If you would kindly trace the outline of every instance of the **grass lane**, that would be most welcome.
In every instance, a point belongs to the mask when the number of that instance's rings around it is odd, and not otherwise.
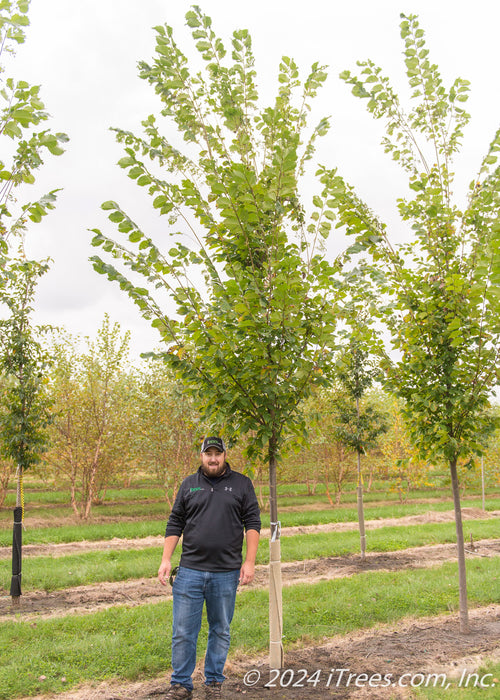
[[[151,677],[168,672],[170,660],[171,601],[131,608],[118,607],[91,614],[41,620],[35,623],[18,621],[3,623],[0,629],[0,700],[10,700],[43,692],[59,692],[86,681],[96,682],[113,678],[132,680]],[[285,647],[301,640],[308,643],[381,623],[393,622],[408,616],[416,617],[438,614],[458,610],[457,564],[445,564],[428,570],[362,573],[351,577],[307,585],[296,585],[283,589]],[[268,593],[262,590],[249,590],[239,593],[232,630],[232,653],[266,653],[268,642]],[[491,585],[500,578],[500,558],[471,560],[468,567],[469,606],[500,602],[500,587]],[[203,649],[207,631],[204,623],[201,634]]]
[[[43,590],[48,592],[81,585],[87,585],[104,581],[120,581],[137,578],[156,576],[161,556],[161,547],[148,547],[140,550],[111,550],[87,552],[57,557],[25,557],[23,563],[23,590],[27,592],[33,590]],[[406,548],[443,543],[452,543],[456,542],[455,523],[449,522],[408,526],[382,527],[367,532],[367,552],[399,551]],[[301,561],[314,558],[339,556],[359,552],[359,533],[355,531],[306,534],[300,534],[282,538],[282,561]],[[496,538],[500,529],[500,518],[485,520],[464,521],[464,535],[467,541],[472,533],[474,540]],[[11,573],[11,563],[9,559],[0,560],[0,593],[7,596]],[[269,560],[269,549],[266,541],[262,539],[257,556],[257,564],[267,564]]]
[[[168,515],[164,512],[153,511],[142,515],[147,515],[147,520],[134,520],[108,523],[80,524],[49,527],[27,528],[24,535],[24,544],[50,544],[88,541],[109,540],[116,537],[131,539],[153,536],[163,535]],[[329,509],[292,512],[284,512],[280,515],[282,527],[306,526],[332,523],[357,522],[357,510],[353,508],[329,508]],[[384,505],[365,508],[365,520],[372,520],[403,517],[424,514],[432,511],[439,512],[451,511],[453,507],[450,502],[435,502],[433,503],[416,503]],[[0,546],[10,546],[12,541],[11,524],[9,528],[0,529]],[[487,503],[487,511],[500,510],[500,499],[490,499]],[[462,507],[480,508],[482,503],[478,499],[464,502]],[[262,513],[262,527],[269,527],[269,515]],[[130,509],[129,513],[134,512],[138,518],[139,513]]]

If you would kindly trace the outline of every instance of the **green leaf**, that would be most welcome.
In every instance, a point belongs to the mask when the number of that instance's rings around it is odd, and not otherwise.
[[[126,156],[126,157],[121,158],[118,162],[119,167],[124,168],[129,167],[135,163],[136,162],[134,157],[130,156]]]
[[[114,201],[110,200],[105,202],[100,206],[104,210],[117,209],[120,207]]]

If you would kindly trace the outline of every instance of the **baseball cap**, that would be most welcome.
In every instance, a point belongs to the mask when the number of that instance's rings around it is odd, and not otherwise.
[[[226,452],[226,447],[224,442],[222,438],[214,436],[209,436],[211,437],[206,437],[203,441],[201,448],[202,453],[213,447],[214,448],[221,452]]]

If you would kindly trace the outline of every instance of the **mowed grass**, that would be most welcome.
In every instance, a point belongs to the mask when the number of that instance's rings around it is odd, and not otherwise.
[[[27,621],[4,622],[0,629],[0,700],[10,700],[43,692],[61,692],[80,683],[116,678],[132,680],[164,674],[168,676],[170,661],[171,602],[167,602],[130,608],[118,607],[87,615]],[[298,642],[309,643],[331,636],[398,620],[408,616],[417,617],[458,610],[457,566],[452,563],[426,570],[363,573],[349,578],[285,588],[283,592],[285,649]],[[231,655],[265,653],[268,645],[268,593],[264,590],[242,590],[238,596],[232,631]],[[468,568],[469,601],[471,606],[500,601],[500,557],[472,560]],[[206,624],[201,633],[201,650],[206,643]]]
[[[163,548],[159,546],[140,549],[94,551],[57,557],[25,557],[23,564],[23,590],[27,592],[33,590],[52,591],[82,585],[87,585],[105,581],[120,581],[137,578],[156,576]],[[389,552],[413,547],[456,542],[455,523],[431,523],[409,527],[405,526],[383,527],[367,531],[367,552]],[[359,552],[359,533],[355,531],[306,534],[299,534],[281,538],[282,561],[302,561],[309,559],[355,554]],[[498,537],[500,529],[500,518],[464,521],[464,533],[467,540],[471,533],[474,540]],[[10,582],[11,561],[3,558],[0,562],[0,580],[4,586],[3,591],[4,595]],[[259,546],[257,564],[267,564],[269,560],[269,548],[266,540],[262,540]]]
[[[160,520],[167,517],[170,510],[165,502],[159,501],[148,502],[140,500],[136,502],[112,503],[104,505],[95,505],[92,509],[92,517],[99,518],[116,522],[120,520],[147,518],[153,518]],[[70,506],[61,506],[63,505],[31,507],[26,499],[25,516],[29,524],[29,518],[33,517],[40,521],[46,521],[48,525],[55,523],[57,526],[61,519],[78,520]],[[13,519],[12,509],[4,507],[0,512],[0,525],[2,529],[10,527]]]
[[[128,506],[120,506],[121,517],[138,518],[133,520],[124,520],[107,523],[82,523],[52,527],[29,528],[29,514],[24,539],[24,544],[51,544],[87,541],[110,540],[114,538],[122,538],[131,539],[163,535],[168,515],[165,504],[161,504],[161,509],[150,511],[145,521],[143,508]],[[355,508],[339,507],[317,510],[285,511],[280,514],[282,527],[296,527],[334,523],[357,522],[357,512]],[[431,512],[444,512],[453,510],[452,502],[435,502],[395,504],[377,506],[366,506],[365,511],[365,520],[375,520],[425,514]],[[0,531],[0,546],[10,546],[12,541],[12,523],[5,524]],[[500,510],[500,498],[487,500],[486,511]],[[481,501],[477,499],[462,503],[465,508],[481,508]],[[269,527],[269,514],[262,513],[262,525],[265,528]],[[98,508],[109,516],[118,519],[119,515],[113,516],[103,505]],[[47,513],[54,519],[54,511]]]
[[[137,539],[153,536],[164,535],[167,518],[166,514],[161,520],[126,521],[110,523],[100,523],[69,525],[65,525],[54,527],[45,527],[31,528],[29,524],[23,534],[23,543],[36,545],[45,544],[58,544],[87,541],[91,542],[100,541],[108,541],[114,538]],[[12,542],[12,530],[0,530],[0,546],[9,546]]]
[[[103,503],[114,502],[149,500],[165,501],[165,491],[163,488],[150,486],[152,487],[145,487],[114,489],[108,489],[103,499]],[[29,503],[39,505],[68,504],[69,500],[69,496],[68,491],[52,489],[49,489],[45,486],[37,485],[37,489],[30,491],[29,486],[26,494],[26,498]],[[14,506],[16,498],[15,487],[16,486],[12,485],[12,492],[7,494],[5,502],[5,506]]]

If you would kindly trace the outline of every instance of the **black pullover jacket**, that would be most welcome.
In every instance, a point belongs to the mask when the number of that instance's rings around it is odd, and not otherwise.
[[[243,532],[250,529],[260,532],[261,524],[259,507],[252,482],[247,476],[231,470],[228,463],[224,474],[214,479],[206,477],[200,467],[197,472],[187,477],[181,484],[167,524],[165,536],[183,536],[180,565],[197,570],[217,572],[240,569],[242,561]]]

